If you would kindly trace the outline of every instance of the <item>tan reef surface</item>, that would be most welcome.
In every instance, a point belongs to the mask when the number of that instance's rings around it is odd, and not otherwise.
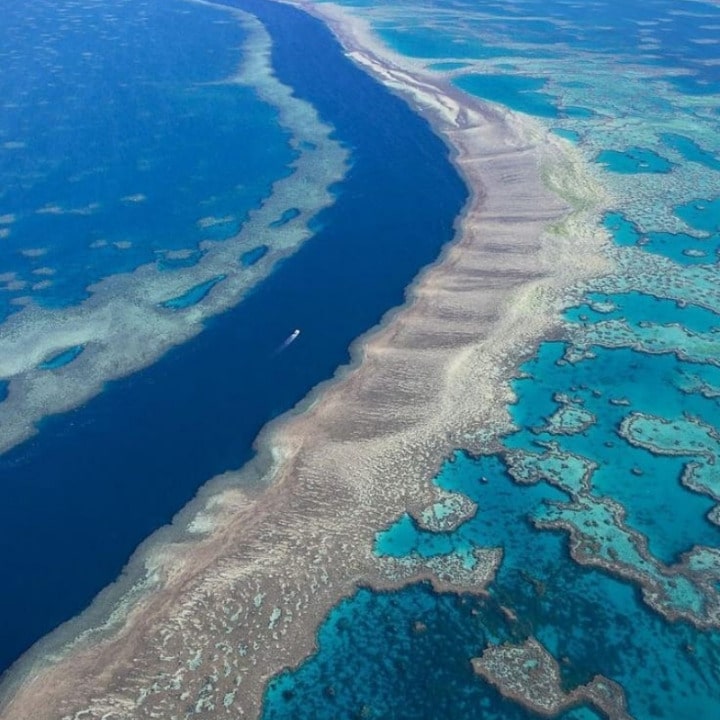
[[[453,449],[487,450],[509,425],[510,381],[520,361],[559,328],[559,311],[575,284],[609,269],[602,251],[605,239],[596,221],[605,199],[579,154],[533,121],[475,101],[385,49],[360,20],[347,11],[326,4],[302,6],[325,21],[354,60],[423,114],[452,149],[453,161],[471,189],[471,197],[457,225],[457,236],[435,265],[423,271],[408,292],[406,305],[388,314],[381,325],[354,343],[352,364],[315,390],[297,410],[265,428],[258,441],[259,456],[242,470],[211,481],[170,527],[157,532],[137,551],[121,580],[98,597],[90,610],[37,645],[13,669],[0,689],[0,716],[3,720],[258,717],[267,680],[285,667],[294,666],[314,650],[317,627],[337,602],[361,585],[387,589],[426,579],[439,591],[484,592],[502,558],[501,549],[476,550],[476,566],[469,571],[452,555],[425,563],[419,558],[387,562],[372,553],[375,534],[407,509],[416,514],[437,500],[431,479]]]

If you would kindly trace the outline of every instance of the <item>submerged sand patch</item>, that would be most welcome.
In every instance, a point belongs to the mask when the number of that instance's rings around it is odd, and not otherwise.
[[[454,163],[472,191],[454,241],[437,264],[423,272],[409,292],[409,302],[353,346],[354,364],[314,391],[299,412],[280,419],[261,433],[258,458],[242,470],[212,481],[168,529],[158,532],[135,556],[124,580],[99,598],[92,610],[37,646],[6,682],[2,718],[125,718],[182,716],[188,706],[213,716],[259,716],[266,681],[283,668],[296,665],[314,649],[316,629],[334,605],[361,585],[386,588],[429,579],[438,591],[483,592],[502,558],[498,549],[479,549],[472,575],[453,565],[453,557],[401,567],[374,554],[375,533],[411,507],[426,507],[438,499],[430,484],[444,457],[457,447],[487,451],[509,424],[510,378],[539,341],[558,330],[564,300],[576,282],[609,270],[602,251],[605,238],[596,221],[603,194],[578,155],[536,123],[466,97],[431,74],[415,69],[382,47],[358,18],[332,5],[302,5],[330,26],[349,56],[423,114],[452,148]]]

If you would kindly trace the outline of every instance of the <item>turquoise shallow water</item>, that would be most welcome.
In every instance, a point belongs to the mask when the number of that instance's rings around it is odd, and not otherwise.
[[[85,347],[82,345],[78,345],[60,353],[45,361],[38,366],[42,369],[49,370],[57,369],[68,364],[78,357]]]
[[[696,229],[708,231],[700,236],[680,232],[676,233],[654,231],[642,233],[639,228],[620,213],[614,212],[608,213],[605,219],[605,227],[611,232],[616,243],[625,246],[638,246],[649,252],[665,256],[679,264],[686,265],[706,265],[717,261],[720,250],[720,236],[713,218],[704,212],[705,204],[697,201],[675,208],[675,214]]]
[[[672,168],[672,164],[665,158],[650,149],[637,147],[631,147],[621,152],[619,151],[607,150],[600,153],[596,159],[597,162],[603,165],[610,171],[628,174],[643,173],[668,173]]]
[[[520,402],[512,409],[515,422],[526,430],[507,439],[508,446],[536,450],[538,442],[559,441],[563,449],[593,460],[599,466],[593,477],[594,492],[617,499],[626,508],[629,524],[647,536],[653,554],[669,564],[693,544],[720,546],[720,528],[702,519],[714,504],[709,498],[688,491],[680,485],[679,478],[687,457],[668,457],[655,455],[643,449],[630,447],[616,432],[622,419],[631,411],[672,418],[688,413],[711,422],[718,417],[718,402],[698,394],[686,394],[680,387],[687,363],[680,363],[673,355],[655,356],[628,349],[610,350],[596,349],[597,357],[571,366],[560,364],[565,347],[561,344],[553,343],[543,346],[537,358],[523,367],[532,376],[515,383]],[[594,417],[594,424],[576,435],[554,436],[541,430],[560,404],[552,399],[558,393],[566,394]]]
[[[220,275],[207,281],[198,284],[181,295],[163,302],[163,306],[169,309],[176,310],[184,309],[196,304],[206,297],[213,287],[223,280],[224,276]]]
[[[255,264],[266,255],[268,251],[268,247],[264,245],[261,245],[242,254],[240,259],[242,266],[249,267]]]
[[[720,548],[720,529],[707,518],[720,494],[714,470],[720,466],[720,375],[716,340],[720,309],[713,296],[720,225],[717,50],[709,41],[720,21],[717,5],[693,2],[694,15],[678,15],[676,2],[597,2],[591,17],[583,5],[521,1],[482,6],[468,0],[363,4],[394,48],[453,74],[456,86],[534,116],[577,144],[616,198],[604,221],[618,251],[620,279],[591,287],[582,305],[569,309],[563,341],[543,343],[514,384],[518,400],[510,410],[517,427],[499,454],[474,458],[458,450],[434,480],[441,488],[473,499],[479,512],[450,533],[425,532],[407,515],[377,533],[378,557],[458,555],[468,564],[476,547],[501,547],[505,555],[488,597],[435,593],[423,584],[386,594],[362,588],[335,608],[319,630],[318,653],[269,684],[265,717],[525,718],[531,714],[473,674],[469,661],[490,645],[536,636],[556,658],[567,689],[601,673],[623,685],[634,718],[712,718],[720,713],[720,638],[716,629],[700,628],[713,594],[700,581],[718,581],[712,568],[681,576],[672,569],[695,544]],[[275,65],[296,89],[319,106],[354,153],[353,171],[319,226],[325,229],[297,260],[287,262],[240,308],[217,320],[201,338],[67,418],[46,422],[40,437],[3,460],[3,547],[5,638],[1,659],[7,664],[38,635],[79,610],[119,569],[138,540],[169,518],[205,478],[245,461],[258,428],[344,361],[346,345],[402,297],[402,288],[450,235],[451,217],[463,202],[462,190],[427,128],[342,60],[335,47],[311,58],[302,42],[321,41],[316,28],[287,24],[287,14],[265,10],[279,44]],[[67,306],[85,298],[87,283],[153,260],[166,272],[198,261],[201,239],[224,240],[295,157],[273,111],[249,91],[205,84],[233,71],[244,32],[203,7],[190,16],[135,0],[125,0],[108,18],[95,3],[40,3],[26,24],[25,6],[9,3],[3,41],[5,71],[0,78],[8,112],[0,120],[4,185],[0,223],[5,279],[0,309],[5,317],[25,294],[46,305]],[[168,308],[179,310],[200,302],[221,276],[168,300]],[[268,355],[299,321],[303,338],[268,370]],[[45,361],[49,373],[74,360],[84,349],[79,344]],[[568,550],[570,529],[584,541],[585,565],[573,559]],[[665,593],[664,614],[642,594],[650,581]],[[87,16],[88,37],[77,53],[77,12]],[[268,251],[260,244],[240,258],[250,268]],[[599,717],[584,706],[562,716],[576,720]],[[296,216],[290,207],[272,223],[279,230]],[[163,109],[156,113],[118,114],[119,107]],[[689,469],[708,471],[688,487]],[[382,106],[382,124],[364,110]],[[227,220],[198,225],[204,215]],[[117,176],[104,168],[109,153]]]
[[[598,671],[624,684],[634,717],[692,717],[691,712],[706,716],[718,705],[714,677],[720,637],[696,632],[684,624],[667,624],[639,602],[634,589],[600,572],[581,569],[569,559],[562,535],[536,532],[529,521],[535,509],[545,501],[559,498],[559,492],[543,485],[522,489],[507,476],[503,462],[497,457],[474,459],[459,453],[442,471],[435,482],[445,489],[465,493],[480,505],[477,516],[440,542],[433,534],[398,528],[397,555],[407,553],[412,547],[422,553],[446,553],[449,546],[503,546],[505,554],[500,573],[493,584],[489,602],[471,596],[437,595],[421,585],[392,594],[361,591],[333,611],[319,633],[320,650],[295,673],[284,673],[269,687],[265,717],[441,717],[530,717],[535,717],[504,699],[471,673],[468,658],[477,656],[489,643],[520,640],[532,633],[559,659],[564,682],[569,687],[589,681]],[[496,601],[513,610],[519,619],[516,623],[497,612]],[[378,544],[378,553],[391,552],[388,537]]]
[[[545,85],[544,79],[510,75],[464,75],[454,81],[457,86],[468,92],[528,114],[551,118],[558,117],[559,111],[552,101],[551,97],[540,91]]]
[[[674,2],[596,2],[590,15],[583,4],[503,2],[480,6],[469,2],[346,2],[342,4],[362,8],[383,39],[399,52],[425,61],[430,69],[452,73],[452,82],[463,90],[536,117],[580,149],[615,198],[603,222],[617,249],[618,275],[589,288],[582,303],[566,310],[566,338],[542,344],[513,385],[518,400],[510,409],[517,431],[505,438],[501,454],[474,458],[458,450],[434,480],[441,488],[473,499],[478,513],[451,532],[429,532],[408,514],[378,532],[375,551],[379,556],[426,558],[456,554],[469,563],[473,548],[501,547],[505,554],[488,599],[435,594],[419,585],[393,594],[362,590],[335,608],[319,631],[319,650],[297,669],[275,678],[266,695],[265,717],[396,717],[401,718],[530,717],[526,710],[508,701],[471,672],[470,661],[488,645],[537,637],[558,661],[566,689],[601,673],[623,685],[631,715],[637,719],[714,717],[720,714],[720,635],[710,616],[720,583],[719,570],[682,559],[693,547],[720,548],[720,527],[709,518],[720,497],[720,374],[715,343],[720,326],[720,304],[715,299],[720,231],[720,133],[717,29],[720,7],[700,1],[680,12]],[[494,600],[512,609],[518,621],[499,621],[490,609]],[[570,555],[570,532],[583,543],[583,564]],[[652,585],[663,599],[655,605],[645,593]],[[578,708],[576,717],[594,717],[590,708]]]

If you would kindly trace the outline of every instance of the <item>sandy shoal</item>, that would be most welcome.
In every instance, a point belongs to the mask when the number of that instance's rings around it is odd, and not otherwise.
[[[558,332],[560,310],[574,284],[609,269],[602,250],[605,239],[596,222],[603,196],[579,155],[532,121],[475,101],[382,47],[363,23],[343,9],[324,5],[302,6],[325,21],[354,60],[422,113],[450,146],[454,163],[472,192],[458,225],[456,237],[435,265],[423,271],[409,291],[406,305],[388,314],[383,324],[353,344],[353,363],[313,392],[300,409],[267,427],[258,439],[259,457],[241,471],[210,482],[195,502],[137,551],[123,579],[99,597],[91,610],[39,644],[17,665],[0,689],[0,717],[6,720],[61,718],[183,718],[190,708],[204,717],[258,717],[267,680],[285,667],[295,666],[315,648],[316,630],[331,608],[361,585],[388,589],[425,578],[439,590],[482,592],[502,559],[500,549],[479,552],[472,573],[454,564],[390,563],[373,555],[374,535],[408,509],[415,511],[433,501],[432,478],[452,449],[491,450],[494,437],[508,428],[509,380],[540,340]]]

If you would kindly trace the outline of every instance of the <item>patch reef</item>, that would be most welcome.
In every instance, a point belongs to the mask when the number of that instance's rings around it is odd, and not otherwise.
[[[266,428],[259,439],[259,458],[240,472],[212,481],[170,528],[159,532],[136,553],[125,578],[98,598],[92,609],[34,648],[6,680],[0,714],[3,720],[105,718],[258,717],[266,684],[281,669],[297,665],[314,650],[317,627],[335,604],[362,584],[386,589],[425,579],[441,591],[483,592],[503,557],[499,549],[478,550],[471,571],[458,562],[401,564],[374,556],[374,535],[408,508],[429,508],[437,499],[430,482],[444,457],[459,446],[476,451],[492,449],[492,439],[508,427],[507,405],[512,399],[508,383],[522,359],[560,326],[559,311],[575,283],[609,270],[602,251],[605,239],[596,221],[603,195],[572,148],[529,120],[475,101],[385,50],[355,16],[329,5],[306,6],[331,27],[349,56],[423,114],[451,147],[455,164],[473,193],[458,224],[456,240],[410,289],[407,303],[354,346],[355,363],[313,393],[303,409]]]

